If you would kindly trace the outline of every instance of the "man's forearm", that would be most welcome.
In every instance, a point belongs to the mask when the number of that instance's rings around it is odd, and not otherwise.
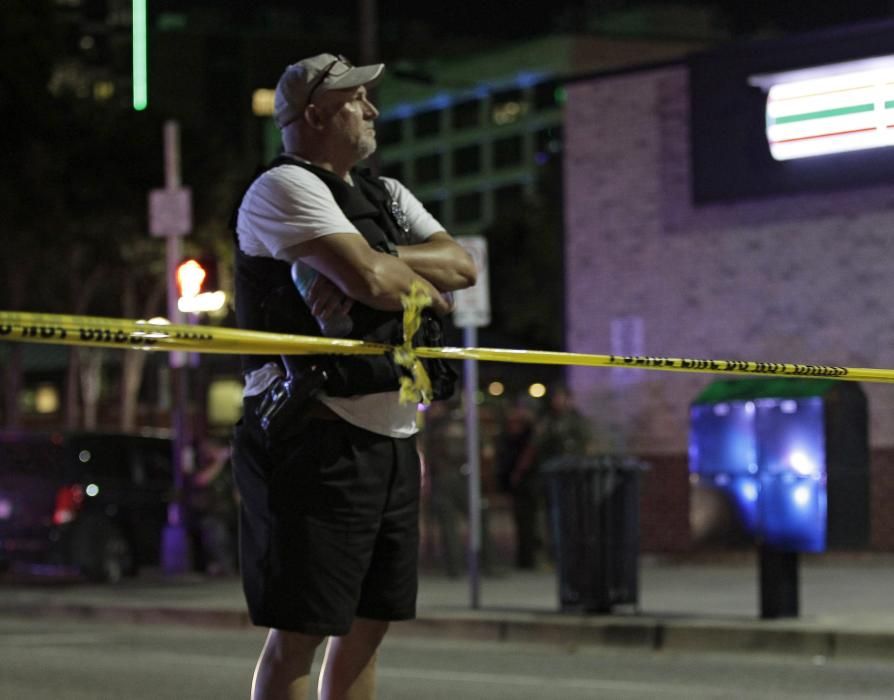
[[[300,259],[326,277],[346,296],[374,308],[391,311],[402,310],[401,297],[408,294],[414,282],[419,284],[431,295],[434,310],[439,313],[449,313],[450,304],[439,291],[438,281],[445,281],[434,273],[434,280],[414,269],[410,263],[415,260],[424,270],[436,270],[439,257],[433,249],[417,256],[411,253],[404,259],[372,249],[361,235],[354,233],[335,233],[313,239],[287,251],[290,257]],[[449,269],[458,268],[474,271],[474,264],[464,250],[444,233],[443,235],[460,253],[453,251],[441,256],[441,265]],[[451,266],[450,257],[456,257],[460,262]],[[469,259],[463,262],[463,256]]]
[[[337,233],[316,238],[288,251],[295,259],[299,258],[329,280],[346,296],[373,308],[390,311],[402,310],[401,297],[409,293],[415,281],[432,297],[434,311],[445,314],[450,311],[449,303],[432,283],[412,269],[406,262],[395,256],[373,250],[359,233]]]
[[[419,284],[431,297],[434,310],[442,314],[450,312],[450,304],[431,281],[414,271],[407,262],[387,254],[376,253],[371,261],[371,265],[362,276],[362,283],[350,290],[353,298],[371,307],[391,311],[402,309],[401,297],[409,293],[413,283]]]
[[[399,259],[405,263],[416,273],[430,282],[440,291],[453,291],[474,285],[477,273],[474,262],[469,254],[457,243],[446,234],[437,234],[424,243],[407,246],[397,246]]]

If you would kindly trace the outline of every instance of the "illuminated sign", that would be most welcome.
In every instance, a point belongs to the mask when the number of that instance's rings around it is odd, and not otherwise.
[[[148,69],[147,46],[147,19],[146,0],[133,0],[132,5],[132,70],[133,92],[133,108],[137,111],[145,110],[148,105]]]
[[[894,145],[894,55],[773,74],[751,76],[749,83],[767,90],[766,119],[766,136],[772,156],[777,161]]]

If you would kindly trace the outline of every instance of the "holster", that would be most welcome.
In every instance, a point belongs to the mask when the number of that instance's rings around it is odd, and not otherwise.
[[[434,400],[447,400],[454,394],[458,374],[445,360],[437,358],[423,358],[422,363],[428,373],[432,388]],[[423,311],[421,326],[414,339],[414,346],[438,347],[443,345],[443,327],[441,319],[431,311],[427,309]]]
[[[281,357],[285,371],[285,376],[277,378],[265,391],[256,412],[261,427],[268,441],[277,441],[286,440],[298,434],[306,424],[308,403],[320,392],[327,380],[327,373],[319,364],[299,365],[291,355]]]

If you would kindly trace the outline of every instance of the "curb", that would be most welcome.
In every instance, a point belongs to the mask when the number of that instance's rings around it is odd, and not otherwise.
[[[679,619],[648,616],[624,617],[613,616],[591,617],[506,613],[475,615],[456,614],[444,615],[422,612],[415,621],[393,626],[391,634],[407,636],[436,636],[455,639],[471,639],[498,642],[552,644],[570,647],[598,646],[655,651],[760,653],[778,653],[818,657],[894,659],[894,631],[843,631],[829,627],[792,620],[783,621]]]
[[[395,623],[388,634],[404,638],[422,637],[518,644],[551,644],[570,648],[596,646],[655,651],[759,653],[778,653],[821,657],[894,659],[894,631],[844,631],[794,620],[785,621],[678,619],[649,616],[595,616],[542,614],[506,611],[459,612],[443,613],[422,610],[415,620]],[[0,615],[41,619],[59,619],[144,624],[169,624],[238,629],[253,627],[246,611],[174,607],[104,606],[85,604],[25,603],[16,605],[0,605]]]
[[[253,626],[247,612],[221,609],[195,609],[170,607],[98,606],[87,604],[66,604],[52,603],[46,604],[29,603],[16,605],[0,605],[0,615],[14,617],[27,617],[31,619],[54,619],[111,622],[138,624],[171,624],[223,628],[248,628]]]

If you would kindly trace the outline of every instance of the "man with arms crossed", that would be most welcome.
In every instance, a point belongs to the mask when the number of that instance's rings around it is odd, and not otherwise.
[[[415,444],[415,406],[398,403],[398,371],[389,357],[315,358],[326,363],[320,390],[303,403],[301,427],[286,434],[267,431],[261,425],[265,395],[283,379],[289,360],[273,361],[268,357],[246,357],[245,415],[234,436],[234,466],[241,497],[240,548],[243,585],[253,623],[270,628],[254,674],[251,696],[256,700],[306,698],[315,649],[328,637],[319,683],[320,699],[374,698],[376,651],[391,621],[414,617],[417,579],[419,468]],[[350,317],[350,337],[399,343],[401,299],[416,282],[431,296],[436,315],[450,312],[450,291],[473,285],[477,273],[470,257],[402,184],[354,168],[377,147],[373,122],[378,113],[366,90],[381,75],[384,65],[354,66],[342,57],[324,53],[288,66],[277,85],[274,116],[282,135],[284,153],[250,185],[242,200],[237,216],[237,313],[241,328],[320,335],[316,322]],[[304,302],[292,283],[289,271],[297,260],[318,271]]]

